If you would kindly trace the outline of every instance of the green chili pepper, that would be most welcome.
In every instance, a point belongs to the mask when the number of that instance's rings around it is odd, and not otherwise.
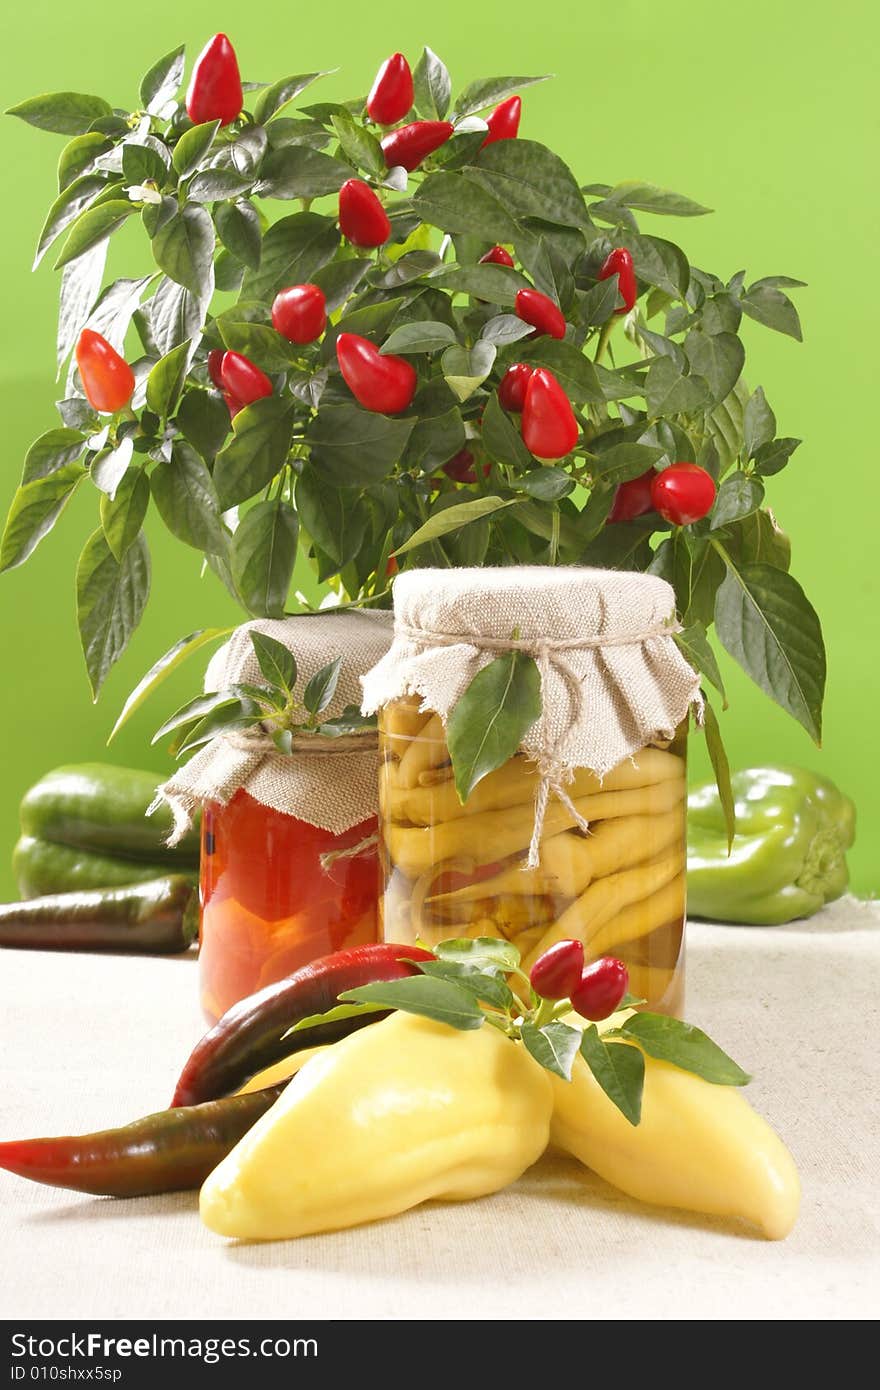
[[[184,951],[198,931],[198,898],[191,881],[182,875],[168,875],[125,887],[83,890],[38,897],[20,903],[0,904],[0,946],[51,949],[111,950],[156,953]]]
[[[729,857],[723,812],[714,781],[693,789],[688,799],[688,908],[690,916],[755,925],[775,925],[810,916],[843,893],[849,880],[845,854],[855,838],[855,806],[832,782],[805,769],[782,766],[769,766],[739,770],[732,778],[736,809],[736,834]]]
[[[12,864],[20,895],[26,899],[55,893],[127,886],[150,881],[172,871],[167,863],[137,861],[100,854],[23,835],[17,843],[13,853]],[[184,871],[181,865],[182,875],[195,884],[198,877],[196,870]]]

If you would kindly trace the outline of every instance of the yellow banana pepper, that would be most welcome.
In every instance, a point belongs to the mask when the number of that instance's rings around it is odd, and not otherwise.
[[[401,1012],[347,1037],[308,1062],[269,1110],[210,1175],[201,1189],[200,1208],[204,1224],[219,1234],[244,1239],[286,1238],[343,1228],[394,1215],[429,1199],[463,1200],[498,1191],[516,1179],[541,1156],[548,1142],[552,1095],[549,1076],[522,1047],[488,1025],[472,1031],[456,1031],[426,1018]]]
[[[645,1074],[640,1125],[633,1127],[606,1095],[581,1057],[576,1057],[571,1082],[551,1076],[554,1098],[551,1143],[571,1154],[619,1190],[648,1203],[744,1219],[758,1226],[768,1239],[785,1238],[796,1220],[801,1192],[795,1163],[781,1140],[734,1087],[712,1084],[669,1063],[645,1055]]]

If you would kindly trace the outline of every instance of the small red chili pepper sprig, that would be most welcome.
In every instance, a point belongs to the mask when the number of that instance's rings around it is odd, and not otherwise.
[[[646,1053],[718,1084],[744,1085],[750,1077],[698,1028],[663,1015],[635,1011],[644,1001],[629,995],[626,964],[611,957],[585,963],[584,943],[576,939],[556,942],[538,957],[528,975],[522,970],[519,950],[513,942],[486,937],[450,940],[433,947],[433,954],[412,961],[415,974],[356,987],[339,994],[340,1003],[372,1009],[394,1008],[432,1018],[464,1031],[489,1024],[523,1047],[546,1069],[569,1082],[579,1054],[604,1092],[632,1124],[639,1124]]]

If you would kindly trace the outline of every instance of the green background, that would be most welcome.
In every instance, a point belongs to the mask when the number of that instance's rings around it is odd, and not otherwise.
[[[721,723],[733,765],[783,759],[822,770],[855,798],[860,816],[859,840],[851,859],[854,888],[866,894],[880,889],[880,860],[872,850],[880,832],[880,800],[876,790],[877,602],[873,443],[866,425],[874,388],[872,275],[878,224],[878,182],[868,175],[874,158],[876,19],[866,3],[840,0],[831,13],[772,0],[742,0],[732,9],[709,8],[700,0],[618,0],[614,6],[449,0],[442,6],[371,7],[342,0],[308,7],[269,0],[251,8],[205,0],[156,0],[141,9],[88,0],[63,8],[54,0],[31,0],[3,18],[3,106],[44,90],[93,91],[126,108],[136,99],[138,79],[154,60],[184,40],[190,61],[213,32],[223,28],[236,45],[244,78],[269,81],[291,72],[338,68],[319,88],[322,99],[344,99],[367,90],[378,62],[398,47],[414,62],[425,42],[445,58],[457,90],[472,78],[503,73],[554,73],[557,80],[526,92],[522,132],[557,148],[584,183],[642,178],[682,192],[717,210],[714,216],[685,222],[645,217],[645,227],[683,243],[692,261],[725,277],[745,267],[751,279],[781,272],[810,282],[796,297],[806,332],[802,346],[744,320],[750,385],[763,384],[783,433],[806,439],[790,469],[770,481],[768,499],[793,541],[793,567],[825,623],[830,669],[823,750],[725,662],[731,706]],[[144,623],[93,707],[75,630],[73,574],[78,550],[97,520],[96,499],[80,491],[58,527],[23,568],[0,576],[0,640],[4,656],[0,703],[4,742],[0,830],[0,896],[13,894],[7,858],[16,834],[16,804],[27,785],[57,763],[105,757],[105,739],[127,691],[174,638],[196,627],[236,622],[237,612],[215,579],[200,577],[200,558],[153,526],[153,594]],[[4,436],[2,506],[11,498],[28,442],[55,424],[54,345],[57,281],[48,264],[29,276],[34,244],[53,193],[55,165],[63,140],[7,119],[0,124],[5,193],[0,233],[5,305],[0,364]],[[148,748],[149,735],[167,711],[194,691],[201,670],[198,656],[125,730],[110,755],[118,762],[164,768],[162,751]],[[146,241],[123,237],[109,264],[112,274],[143,274],[147,260],[125,260],[125,248],[145,254]],[[707,770],[702,739],[694,738],[693,775]]]

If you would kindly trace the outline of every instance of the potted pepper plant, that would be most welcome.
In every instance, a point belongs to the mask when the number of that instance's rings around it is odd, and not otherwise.
[[[765,503],[767,482],[787,465],[800,441],[781,435],[763,388],[746,384],[742,316],[800,340],[788,276],[722,276],[693,265],[677,243],[653,231],[658,216],[686,219],[709,211],[689,198],[643,182],[588,182],[520,125],[523,92],[541,77],[489,77],[455,91],[444,63],[427,47],[412,70],[401,53],[384,61],[369,94],[344,103],[315,99],[316,72],[285,77],[267,86],[242,81],[232,44],[216,34],[195,62],[187,85],[182,47],[151,66],[134,101],[118,107],[99,96],[67,92],[36,96],[10,109],[23,122],[68,137],[59,158],[59,189],[38,239],[36,263],[51,253],[60,275],[58,422],[30,446],[2,539],[0,569],[23,564],[83,485],[95,490],[96,528],[85,541],[76,573],[78,625],[94,695],[124,650],[149,598],[151,562],[143,524],[151,509],[253,616],[298,611],[290,591],[299,549],[335,602],[384,607],[397,569],[428,565],[576,564],[651,571],[673,584],[684,628],[678,639],[690,663],[725,698],[709,630],[758,685],[818,739],[825,668],[819,619],[789,569],[790,544]],[[135,218],[142,226],[145,254],[129,275],[104,283],[105,258],[114,233]],[[218,634],[210,627],[177,640],[135,690],[123,717],[188,653]],[[707,732],[718,777],[728,786],[716,720],[707,706]]]

